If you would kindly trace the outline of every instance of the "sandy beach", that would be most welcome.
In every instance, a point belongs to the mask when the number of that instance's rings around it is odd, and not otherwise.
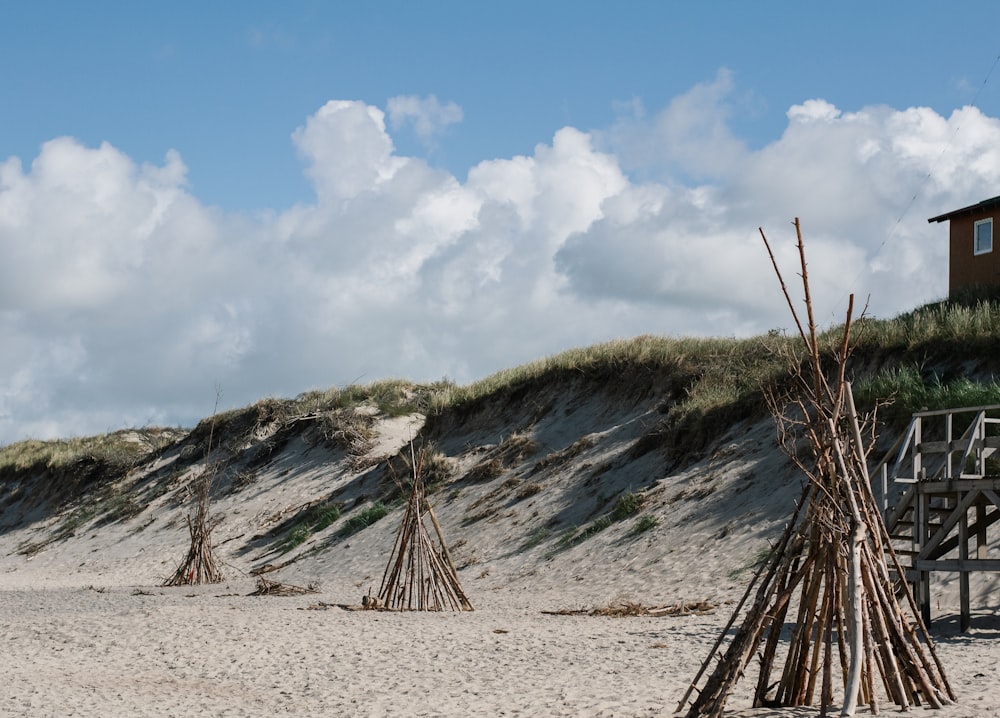
[[[324,715],[391,716],[563,716],[662,715],[690,671],[690,639],[711,634],[713,619],[617,619],[544,615],[528,608],[486,607],[471,613],[391,613],[309,609],[327,596],[273,598],[153,589],[150,595],[135,595],[129,589],[99,591],[83,588],[5,592],[2,613],[7,651],[3,669],[2,703],[9,715],[62,716]],[[213,591],[236,588],[219,585]]]
[[[0,672],[0,714],[14,716],[404,716],[659,716],[671,714],[728,615],[725,606],[710,616],[642,617],[558,616],[504,592],[482,597],[476,612],[456,613],[347,611],[332,605],[350,597],[325,593],[286,597],[247,596],[252,583],[244,581],[197,588],[99,587],[6,590],[0,601],[0,617],[5,653]],[[1000,716],[999,622],[995,616],[980,616],[969,635],[942,635],[937,644],[961,703],[927,716]],[[750,681],[745,682],[729,704],[735,715],[778,716],[815,715],[816,709],[748,710]]]

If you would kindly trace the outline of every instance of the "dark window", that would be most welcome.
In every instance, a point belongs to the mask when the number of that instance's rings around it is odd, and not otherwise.
[[[974,254],[977,255],[992,252],[992,230],[993,220],[991,218],[978,221],[975,223],[974,238]]]

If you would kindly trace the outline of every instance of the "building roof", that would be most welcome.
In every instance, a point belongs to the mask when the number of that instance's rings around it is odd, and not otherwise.
[[[928,219],[928,222],[940,222],[953,219],[960,216],[972,214],[991,209],[996,207],[1000,207],[1000,195],[963,208],[959,209],[934,217]]]

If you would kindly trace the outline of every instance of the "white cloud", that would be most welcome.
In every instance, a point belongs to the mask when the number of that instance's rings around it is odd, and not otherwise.
[[[460,106],[452,101],[442,105],[435,96],[422,97],[412,96],[398,96],[388,99],[387,108],[392,129],[397,130],[411,124],[415,133],[425,145],[429,145],[451,125],[463,121],[463,112]]]
[[[732,79],[725,72],[646,120],[640,112],[601,135],[566,126],[525,156],[483,160],[463,181],[418,159],[397,155],[381,109],[358,102],[329,101],[292,134],[317,200],[256,219],[208,208],[189,192],[181,156],[170,151],[159,166],[138,165],[114,146],[87,147],[69,137],[48,141],[27,169],[16,157],[0,163],[0,390],[0,441],[106,430],[133,423],[189,423],[211,412],[218,384],[228,407],[337,384],[399,376],[422,380],[450,377],[462,381],[574,346],[643,333],[747,335],[790,323],[756,227],[764,227],[788,275],[796,273],[792,217],[801,216],[821,321],[841,321],[848,291],[872,299],[872,312],[889,316],[945,294],[946,230],[925,218],[993,195],[1000,178],[1000,122],[968,107],[943,117],[926,108],[869,107],[846,112],[818,98],[791,107],[784,135],[758,150],[749,150],[727,127]]]
[[[679,175],[704,179],[726,174],[741,161],[746,152],[745,143],[733,135],[728,125],[731,108],[729,102],[733,87],[732,73],[722,68],[712,82],[699,84],[671,101],[667,108],[651,117],[637,99],[629,106],[620,106],[619,110],[629,110],[606,135],[606,139],[615,149],[626,169],[650,172],[654,175]]]
[[[406,160],[393,155],[393,142],[385,132],[384,113],[377,108],[354,101],[330,101],[308,119],[306,125],[297,129],[291,136],[301,155],[307,162],[306,172],[312,180],[322,203],[353,199],[366,190],[372,190],[390,179],[406,165]]]
[[[105,304],[127,291],[131,270],[143,262],[151,238],[166,209],[183,186],[186,171],[176,153],[169,153],[163,168],[137,167],[128,157],[106,143],[95,149],[87,149],[69,138],[59,138],[46,143],[26,174],[15,157],[0,166],[0,235],[3,239],[6,261],[0,263],[0,308],[17,307],[53,312],[76,311]]]
[[[829,123],[834,121],[841,116],[841,111],[833,105],[822,99],[810,99],[800,105],[793,106],[786,114],[790,121],[794,123],[825,122]]]

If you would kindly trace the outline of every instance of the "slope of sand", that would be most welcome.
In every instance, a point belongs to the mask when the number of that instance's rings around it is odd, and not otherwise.
[[[476,608],[472,613],[392,613],[343,610],[378,589],[400,515],[398,508],[360,533],[337,537],[349,517],[370,503],[384,479],[306,434],[292,438],[236,491],[234,477],[250,465],[230,466],[220,474],[212,508],[219,521],[213,537],[228,580],[208,587],[159,588],[187,549],[186,487],[201,467],[182,468],[177,451],[131,474],[122,490],[146,491],[147,507],[127,519],[105,522],[99,514],[77,525],[72,536],[46,543],[66,522],[71,509],[21,522],[0,535],[0,716],[649,716],[671,714],[726,621],[767,544],[779,534],[798,494],[800,480],[776,447],[771,422],[738,425],[698,463],[674,470],[661,454],[634,449],[656,420],[655,405],[616,405],[598,395],[559,398],[543,417],[512,414],[478,417],[431,437],[460,478],[432,496],[466,591]],[[935,583],[937,648],[961,702],[927,716],[1000,716],[1000,621],[995,581],[978,580],[973,631],[960,636],[955,629],[953,583]],[[346,508],[342,519],[289,552],[279,551],[280,531],[311,501],[336,498]],[[718,606],[712,613],[653,618],[551,615],[559,609],[593,609],[623,602],[668,605],[703,600]],[[624,491],[643,496],[643,513],[573,542]],[[373,456],[391,455],[420,433],[419,416],[383,421]],[[268,563],[285,566],[267,576],[287,584],[316,587],[317,593],[294,596],[249,596],[256,586],[250,570]],[[749,710],[752,679],[746,679],[728,702],[735,715],[815,715],[815,709]],[[475,472],[523,435],[532,439],[529,455],[505,459],[499,475]],[[641,515],[653,516],[657,525],[638,531]]]

